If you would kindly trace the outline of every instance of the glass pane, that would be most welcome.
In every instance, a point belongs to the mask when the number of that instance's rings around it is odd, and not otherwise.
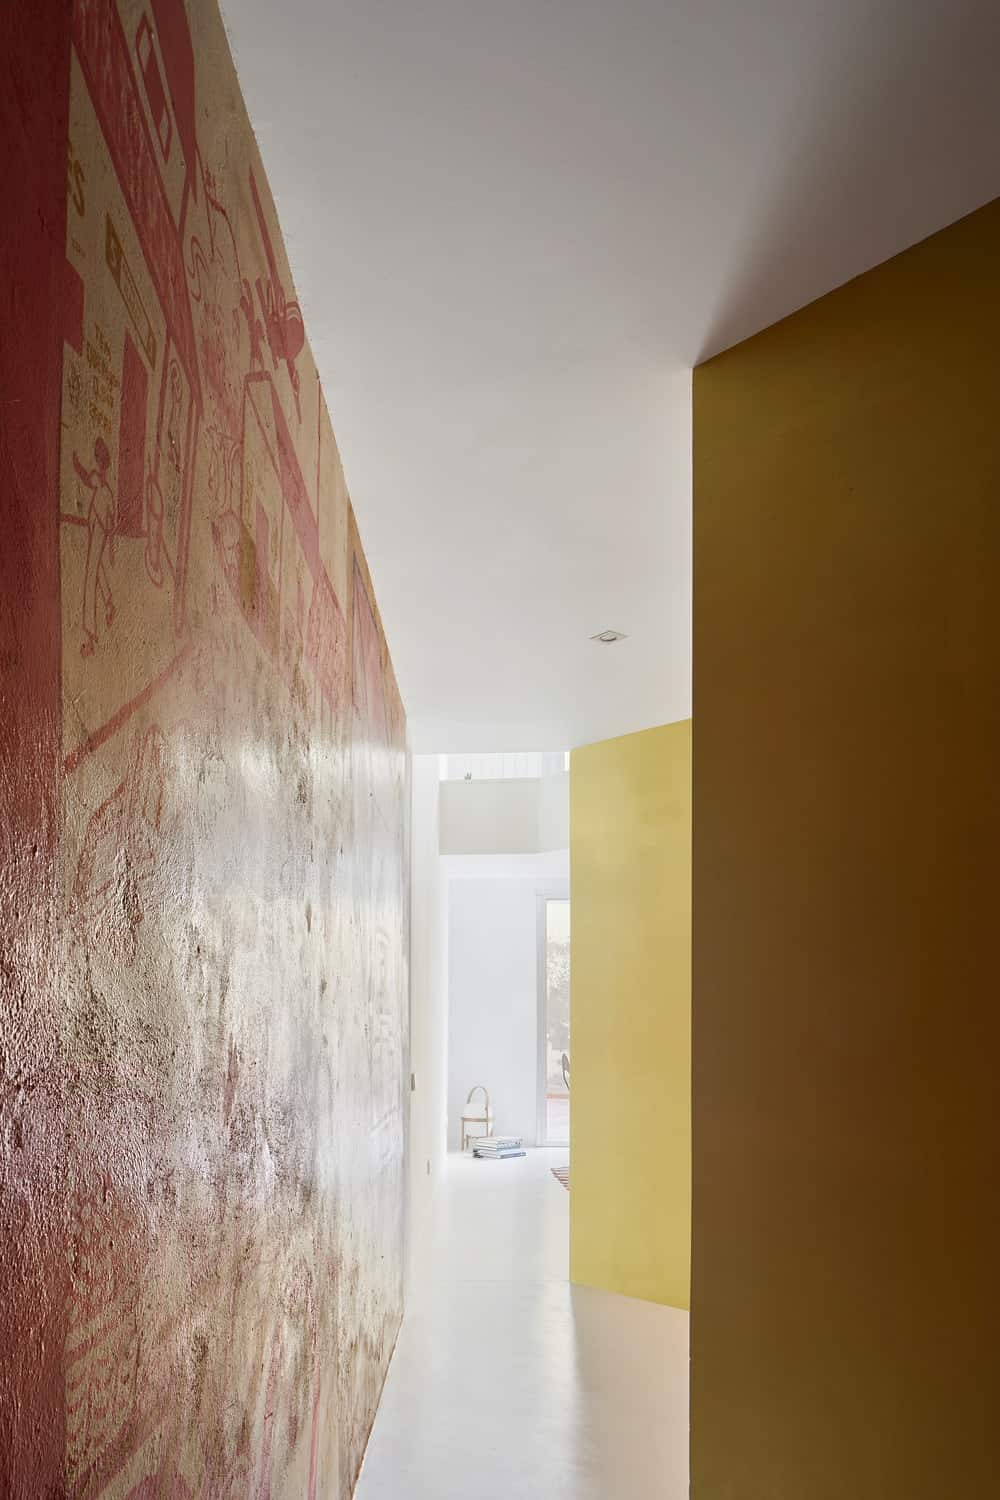
[[[569,1144],[570,966],[570,902],[566,900],[547,900],[546,905],[546,1136],[549,1145]]]

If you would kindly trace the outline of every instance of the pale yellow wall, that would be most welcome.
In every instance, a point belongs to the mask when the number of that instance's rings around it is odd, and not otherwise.
[[[1000,201],[694,371],[694,1191],[692,1293],[692,1497],[707,1500],[991,1500],[1000,1492],[997,1422],[1000,1244],[997,1192],[1000,1049],[997,910],[1000,825]]]
[[[571,1119],[571,1278],[576,1282],[683,1308],[689,1305],[690,1231],[691,724],[689,720],[585,747],[572,753],[570,782],[572,1050]]]

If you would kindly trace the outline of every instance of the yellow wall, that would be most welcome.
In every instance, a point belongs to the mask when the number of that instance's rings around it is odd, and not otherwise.
[[[694,1096],[692,1335],[692,1494],[696,1500],[985,1500],[998,1494],[996,1419],[999,1249],[996,1192],[1000,1055],[997,953],[1000,748],[1000,202],[995,203],[695,371]]]
[[[571,891],[572,903],[571,1278],[576,1282],[679,1307],[688,1307],[690,1272],[690,1131],[691,721],[685,721],[578,749],[571,756]]]

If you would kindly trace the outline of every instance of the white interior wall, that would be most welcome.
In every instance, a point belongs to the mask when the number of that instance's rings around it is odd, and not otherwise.
[[[452,857],[443,860],[448,876],[448,1148],[460,1147],[460,1120],[469,1090],[478,1082],[487,1085],[494,1108],[496,1133],[522,1135],[527,1144],[535,1144],[537,1128],[538,1028],[538,897],[566,897],[569,893],[568,850],[553,853],[499,857]]]
[[[564,772],[545,775],[538,780],[538,817],[539,839],[538,846],[541,851],[569,849],[569,772]]]
[[[525,854],[564,850],[569,844],[569,775],[561,770],[541,777],[443,781],[440,788],[440,850],[443,855]]]

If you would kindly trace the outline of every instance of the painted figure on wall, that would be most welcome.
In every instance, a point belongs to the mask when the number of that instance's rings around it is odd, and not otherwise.
[[[80,647],[81,656],[93,655],[101,625],[112,626],[115,610],[108,573],[108,562],[114,563],[114,537],[116,520],[113,494],[108,481],[110,454],[102,437],[98,436],[94,444],[94,469],[87,470],[76,452],[72,455],[75,474],[91,496],[86,510],[87,543],[83,595],[82,622],[84,637]]]
[[[66,1329],[62,1356],[65,1492],[75,1500],[206,1500],[351,1494],[401,1313],[406,1017],[405,720],[281,237],[215,6],[180,0],[72,0],[60,477],[62,704],[60,1045],[75,1114],[67,1126]]]

